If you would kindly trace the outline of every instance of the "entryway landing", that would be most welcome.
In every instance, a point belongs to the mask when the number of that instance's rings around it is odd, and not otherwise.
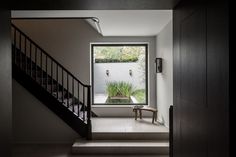
[[[145,118],[136,120],[133,118],[92,118],[92,131],[93,133],[104,132],[122,132],[127,133],[131,132],[138,133],[144,133],[157,132],[168,133],[169,131],[170,130],[166,127],[156,122],[153,124],[151,118]]]
[[[153,124],[151,118],[145,118],[136,120],[133,118],[92,118],[92,138],[95,139],[107,139],[128,140],[136,139],[145,140],[168,140],[169,136],[169,130],[166,126],[161,125],[156,122]]]

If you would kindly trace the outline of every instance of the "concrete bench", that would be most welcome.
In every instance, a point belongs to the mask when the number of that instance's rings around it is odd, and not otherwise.
[[[140,108],[136,107],[133,107],[133,112],[135,112],[135,120],[137,120],[138,114],[139,111],[139,116],[141,120],[142,118],[142,111],[149,111],[153,113],[152,119],[152,123],[154,123],[154,121],[157,121],[157,109],[151,107],[145,106]]]

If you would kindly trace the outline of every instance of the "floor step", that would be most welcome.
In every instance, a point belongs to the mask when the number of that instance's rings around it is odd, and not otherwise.
[[[103,118],[97,117],[99,118],[92,118],[92,139],[95,140],[159,140],[163,141],[164,140],[168,141],[169,139],[169,129],[162,125],[156,123],[152,125],[152,121],[151,118],[143,118],[142,120],[138,119],[139,120],[134,120],[134,118]]]
[[[166,141],[161,141],[141,140],[93,140],[91,141],[77,141],[73,144],[72,149],[72,153],[75,154],[86,154],[90,155],[94,154],[98,155],[107,154],[117,155],[124,154],[136,154],[143,155],[141,154],[150,155],[168,155],[169,151],[169,143]]]
[[[153,140],[168,141],[169,137],[169,133],[167,132],[144,132],[146,133],[140,132],[93,132],[92,135],[92,139],[97,140],[111,140],[109,139],[118,140]]]

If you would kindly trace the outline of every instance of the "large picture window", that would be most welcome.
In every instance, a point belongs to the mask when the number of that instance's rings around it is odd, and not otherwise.
[[[135,105],[139,104],[146,105],[147,103],[148,90],[147,87],[148,76],[147,71],[147,58],[148,44],[91,44],[92,58],[92,86],[93,84],[92,100],[94,105]]]

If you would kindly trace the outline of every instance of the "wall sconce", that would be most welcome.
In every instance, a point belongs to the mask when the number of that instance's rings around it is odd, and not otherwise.
[[[106,75],[109,76],[109,70],[106,70]]]
[[[156,58],[155,62],[156,64],[156,73],[161,73],[162,71],[162,58]]]
[[[132,70],[130,68],[129,73],[129,74],[132,78]]]

